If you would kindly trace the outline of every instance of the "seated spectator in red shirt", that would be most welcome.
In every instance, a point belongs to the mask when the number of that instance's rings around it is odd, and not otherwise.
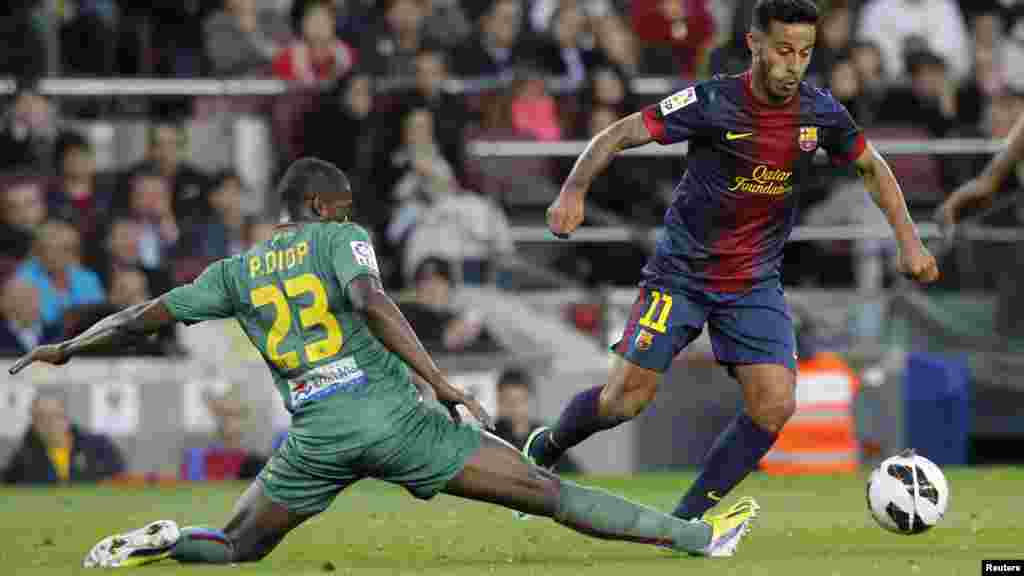
[[[301,26],[301,39],[278,53],[273,62],[273,72],[276,77],[288,81],[310,84],[320,81],[332,81],[347,74],[356,62],[356,54],[351,46],[337,37],[335,29],[335,13],[333,2],[326,0],[313,0],[304,4],[297,27]]]

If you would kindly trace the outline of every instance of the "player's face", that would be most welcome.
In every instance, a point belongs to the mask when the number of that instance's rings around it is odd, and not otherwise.
[[[816,29],[812,24],[789,24],[772,21],[767,31],[755,31],[750,34],[750,45],[753,56],[753,65],[757,71],[761,84],[768,96],[775,100],[784,101],[795,94],[810,62],[815,41]]]

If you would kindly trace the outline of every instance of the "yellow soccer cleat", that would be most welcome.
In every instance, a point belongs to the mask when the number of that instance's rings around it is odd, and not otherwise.
[[[710,543],[702,550],[698,552],[698,555],[710,557],[729,557],[734,555],[739,543],[750,529],[754,520],[757,516],[760,507],[753,498],[746,497],[741,499],[722,514],[714,515],[704,515],[701,519],[712,527],[712,535]]]

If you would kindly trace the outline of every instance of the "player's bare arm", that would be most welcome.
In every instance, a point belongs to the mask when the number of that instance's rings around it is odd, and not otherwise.
[[[960,186],[937,210],[936,219],[947,226],[955,225],[961,218],[961,214],[967,209],[983,209],[988,207],[1005,180],[1013,171],[1017,163],[1024,159],[1024,116],[1021,116],[1015,123],[1007,138],[1007,146],[1002,150],[987,164],[982,173]]]
[[[856,168],[873,200],[883,212],[892,228],[899,247],[900,258],[899,263],[901,272],[922,283],[930,283],[938,279],[939,273],[936,261],[921,241],[909,212],[901,189],[886,161],[881,156],[871,143],[867,143],[864,150],[855,162]]]
[[[17,361],[9,370],[10,374],[16,374],[29,365],[37,361],[57,365],[63,364],[77,354],[115,349],[135,341],[166,326],[176,322],[161,299],[157,298],[128,308],[104,318],[75,338],[54,344],[38,346]]]
[[[653,137],[643,121],[642,113],[636,112],[619,120],[593,137],[574,165],[563,185],[560,194],[547,210],[547,218],[549,227],[555,235],[565,236],[574,231],[584,220],[584,202],[586,194],[595,177],[605,169],[616,154],[623,150],[641,146],[654,141]]]
[[[452,408],[459,404],[465,405],[477,420],[487,428],[491,427],[490,417],[478,402],[450,384],[426,350],[398,307],[383,289],[377,279],[369,275],[363,275],[350,282],[347,289],[348,296],[357,312],[364,315],[368,326],[375,336],[390,350],[396,354],[419,376],[431,386],[439,402]]]

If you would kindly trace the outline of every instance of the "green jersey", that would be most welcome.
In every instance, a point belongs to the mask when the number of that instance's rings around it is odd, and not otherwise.
[[[235,317],[272,372],[276,386],[286,406],[293,416],[292,433],[301,437],[333,439],[383,426],[388,419],[397,417],[414,408],[418,400],[405,363],[372,335],[363,317],[355,312],[345,290],[350,281],[364,275],[379,276],[374,250],[364,228],[350,223],[318,222],[283,228],[270,240],[242,254],[213,263],[192,283],[167,292],[163,300],[175,319],[189,325],[206,320]]]

